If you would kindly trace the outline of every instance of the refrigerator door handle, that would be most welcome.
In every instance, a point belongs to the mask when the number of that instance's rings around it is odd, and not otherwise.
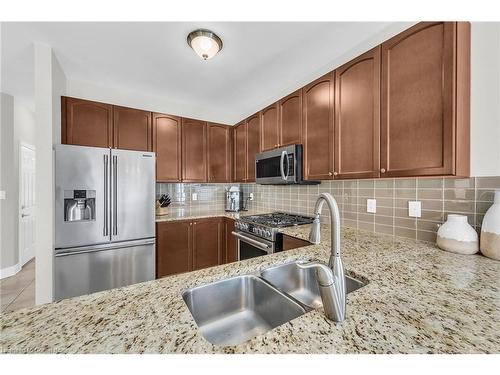
[[[103,159],[104,167],[104,221],[103,236],[107,236],[109,235],[108,230],[108,194],[109,194],[108,189],[108,155],[104,155],[104,161]]]
[[[121,242],[123,243],[110,244],[94,245],[78,247],[69,249],[56,249],[55,256],[56,257],[66,256],[80,254],[102,251],[140,246],[155,245],[155,238],[151,239],[140,240]]]
[[[117,222],[117,216],[118,218],[117,211],[117,156],[113,154],[113,235],[115,235],[116,236],[118,232],[117,227],[118,227]]]

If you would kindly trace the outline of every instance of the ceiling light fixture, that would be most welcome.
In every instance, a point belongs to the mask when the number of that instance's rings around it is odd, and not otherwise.
[[[199,29],[191,32],[187,37],[187,43],[202,59],[207,60],[214,56],[222,49],[223,45],[222,41],[216,34],[209,30],[205,29]]]

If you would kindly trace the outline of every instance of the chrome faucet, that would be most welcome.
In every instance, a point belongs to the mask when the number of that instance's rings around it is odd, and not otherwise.
[[[333,196],[328,193],[322,193],[317,199],[314,210],[315,216],[309,237],[311,243],[316,244],[320,244],[320,215],[325,201],[330,209],[331,225],[331,253],[328,265],[318,262],[314,262],[303,264],[297,264],[301,268],[315,268],[320,292],[325,313],[328,319],[341,323],[345,320],[346,303],[346,294],[345,273],[341,258],[340,235],[340,218],[338,206]]]

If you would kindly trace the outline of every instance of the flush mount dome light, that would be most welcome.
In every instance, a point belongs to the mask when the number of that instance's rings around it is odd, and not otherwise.
[[[187,43],[202,59],[207,60],[211,58],[217,54],[221,50],[223,45],[222,41],[216,34],[209,30],[205,29],[199,29],[190,33],[187,38]]]

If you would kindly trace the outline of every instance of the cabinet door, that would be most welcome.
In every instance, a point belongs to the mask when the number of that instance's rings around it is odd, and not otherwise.
[[[120,149],[142,151],[152,151],[152,145],[151,112],[144,111],[130,108],[113,106],[113,118],[114,128],[113,132],[114,138],[113,147]]]
[[[62,97],[62,114],[61,143],[66,144],[107,148],[112,147],[113,111],[112,105],[85,100],[66,97]]]
[[[174,222],[161,222],[156,224],[156,272],[157,278],[178,273],[187,272],[192,270],[192,221],[176,221]]]
[[[262,151],[269,150],[279,147],[279,139],[278,116],[278,110],[277,103],[275,103],[270,106],[266,108],[261,111],[261,137]]]
[[[334,95],[334,77],[332,72],[307,85],[303,89],[303,121],[304,153],[304,177],[308,180],[325,180],[333,178],[333,129]]]
[[[302,90],[299,90],[291,94],[280,100],[278,105],[279,115],[279,135],[280,133],[279,147],[295,144],[302,144]]]
[[[193,222],[193,270],[197,270],[218,265],[222,263],[223,236],[222,218],[216,218],[212,219],[207,219],[197,220]]]
[[[208,152],[207,156],[208,160],[208,182],[230,182],[230,155],[231,150],[230,133],[230,127],[225,125],[219,125],[211,123],[208,123],[207,127],[208,139]]]
[[[153,113],[153,150],[156,154],[156,181],[163,182],[177,182],[181,181],[181,118],[163,114]]]
[[[207,152],[206,131],[207,127],[205,122],[197,120],[182,118],[182,180],[188,182],[207,182],[207,163],[206,156]]]
[[[255,158],[256,154],[260,152],[260,133],[261,123],[260,125],[261,117],[259,114],[257,114],[247,119],[246,123],[247,127],[247,157],[246,182],[255,181]]]
[[[247,145],[247,135],[246,131],[247,125],[246,123],[241,123],[235,127],[234,132],[234,143],[233,141],[234,149],[234,182],[245,182],[246,176],[246,168],[247,160],[246,162],[247,152],[246,153]]]
[[[335,165],[334,178],[371,178],[379,176],[380,166],[380,57],[380,46],[358,57],[335,70]]]
[[[454,173],[453,153],[454,133],[453,129],[454,85],[454,66],[455,24],[450,22],[429,23],[425,22],[416,25],[382,44],[382,72],[381,155],[381,177],[406,176],[442,175]]]
[[[231,234],[235,229],[235,220],[229,218],[225,218],[224,222],[225,228],[225,234],[226,238],[225,243],[225,250],[224,263],[228,263],[235,262],[238,260],[236,240],[235,236]]]

